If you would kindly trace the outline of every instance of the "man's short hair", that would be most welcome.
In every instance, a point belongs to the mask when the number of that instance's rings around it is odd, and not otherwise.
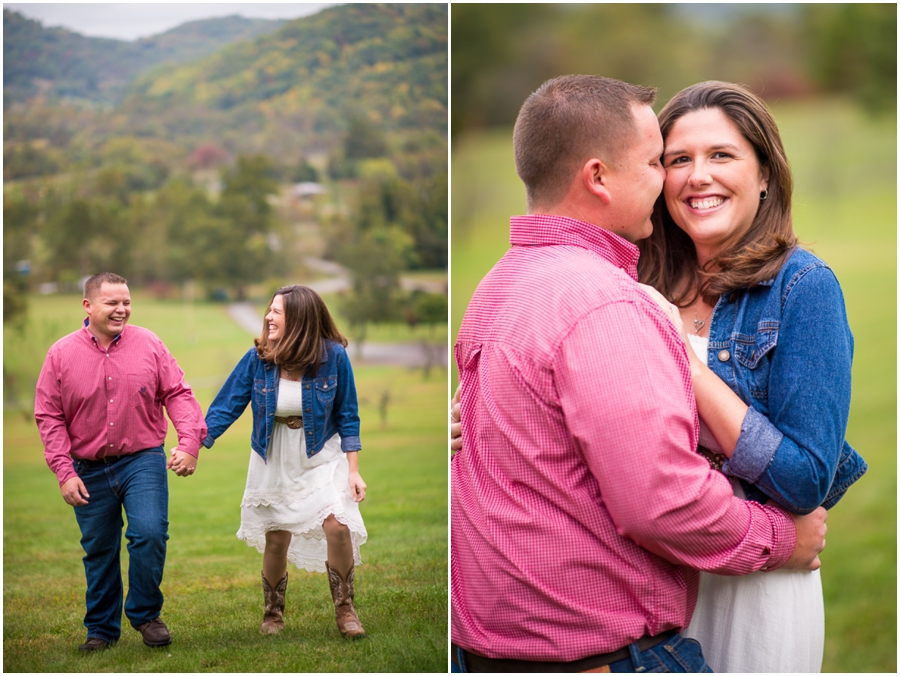
[[[128,284],[126,279],[114,273],[108,272],[103,272],[91,276],[84,284],[84,299],[92,299],[98,293],[103,283],[114,284]]]
[[[632,141],[636,128],[633,107],[637,105],[653,105],[657,89],[634,85],[604,77],[588,75],[570,75],[554,78],[544,83],[524,102],[517,119],[513,139],[517,173],[525,184],[529,207],[554,207],[562,201],[578,169],[589,159],[596,156],[612,166]]]

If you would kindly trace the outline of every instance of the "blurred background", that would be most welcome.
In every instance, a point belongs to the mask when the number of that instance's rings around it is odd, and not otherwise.
[[[448,8],[442,4],[233,5],[83,4],[5,6],[3,126],[4,666],[6,671],[148,670],[179,671],[445,671],[447,628],[447,481],[444,455],[447,375],[448,119]],[[193,653],[145,659],[138,639],[104,666],[70,661],[75,642],[83,642],[83,574],[78,529],[45,462],[32,413],[35,382],[49,345],[82,325],[81,281],[104,269],[128,278],[135,307],[131,322],[155,330],[179,361],[204,410],[262,327],[262,315],[274,289],[293,282],[317,288],[350,341],[362,417],[361,471],[370,487],[363,511],[370,535],[359,574],[367,631],[381,637],[351,653],[326,635],[280,644],[277,649],[239,650],[257,633],[258,555],[235,538],[249,450],[249,412],[201,460],[193,482],[171,481],[171,507],[172,521],[167,578],[167,614]],[[331,605],[323,577],[298,573],[295,599],[318,599],[318,613]],[[116,21],[127,24],[127,37],[109,29]],[[308,622],[326,632],[334,621]]]
[[[896,4],[456,4],[452,5],[451,207],[451,337],[455,337],[467,304],[480,279],[508,248],[508,218],[526,210],[524,188],[515,173],[511,144],[512,126],[522,101],[545,80],[562,74],[591,73],[659,88],[657,111],[679,90],[696,82],[715,79],[743,83],[764,97],[778,122],[795,178],[794,225],[800,240],[833,267],[842,286],[856,343],[852,407],[847,439],[870,462],[869,472],[830,514],[828,546],[822,558],[826,616],[825,672],[896,672],[896,325],[897,179],[896,94]]]

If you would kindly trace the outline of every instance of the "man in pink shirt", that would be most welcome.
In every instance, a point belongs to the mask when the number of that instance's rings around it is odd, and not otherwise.
[[[462,449],[451,463],[451,609],[454,671],[708,671],[698,643],[677,633],[688,625],[697,596],[698,570],[737,575],[785,566],[815,570],[824,541],[824,509],[805,517],[735,498],[729,482],[696,453],[698,422],[686,352],[673,324],[637,283],[638,240],[650,235],[650,213],[663,185],[662,138],[651,106],[656,91],[596,76],[567,76],[546,82],[523,105],[514,131],[515,166],[526,187],[529,215],[511,218],[511,248],[480,283],[469,305],[455,348],[462,393]]]
[[[105,650],[119,639],[124,596],[120,560],[123,506],[128,520],[129,588],[123,611],[148,646],[159,647],[171,644],[171,637],[159,615],[164,601],[160,590],[166,551],[168,494],[166,468],[171,468],[179,477],[194,474],[200,443],[207,431],[202,412],[175,359],[152,331],[127,325],[131,312],[131,299],[126,279],[111,273],[100,273],[85,282],[83,305],[87,314],[83,328],[57,341],[49,350],[36,386],[35,415],[50,469],[56,474],[64,501],[73,507],[81,531],[87,587],[85,623],[88,641],[78,647],[84,651]],[[168,464],[163,444],[168,430],[163,407],[175,425],[179,441]]]

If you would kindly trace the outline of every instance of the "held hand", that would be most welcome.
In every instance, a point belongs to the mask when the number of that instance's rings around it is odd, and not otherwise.
[[[461,388],[461,384],[458,386],[451,402],[450,423],[451,421],[450,430],[451,442],[450,446],[452,454],[462,449],[461,412],[460,398]]]
[[[88,505],[89,494],[81,479],[77,475],[64,482],[60,488],[63,497],[66,503],[72,506]]]
[[[358,471],[351,471],[349,475],[349,485],[355,502],[362,502],[366,496],[366,485]]]
[[[825,546],[825,537],[827,530],[826,521],[828,517],[828,513],[823,507],[819,507],[810,514],[803,516],[789,514],[795,523],[797,539],[794,551],[784,567],[785,569],[804,570],[815,570],[822,566],[818,556]]]
[[[172,450],[172,454],[167,464],[167,468],[173,470],[177,476],[191,476],[195,471],[197,462],[197,458],[188,453],[181,451],[177,447]]]

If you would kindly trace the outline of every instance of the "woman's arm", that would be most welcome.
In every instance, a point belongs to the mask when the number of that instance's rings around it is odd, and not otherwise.
[[[257,360],[256,351],[253,347],[238,363],[221,388],[207,411],[206,418],[208,433],[202,443],[204,447],[211,448],[217,438],[223,434],[238,417],[243,413],[251,399]]]
[[[797,513],[807,513],[823,502],[834,479],[844,442],[850,406],[853,342],[839,285],[832,271],[823,265],[807,267],[791,281],[779,324],[778,343],[771,353],[767,393],[767,416],[750,407],[747,413],[732,458],[722,467],[726,473],[754,484],[767,495]]]
[[[333,358],[337,359],[337,390],[335,394],[332,411],[333,420],[341,438],[342,451],[346,453],[361,450],[360,429],[360,422],[358,412],[358,400],[353,371],[346,350],[335,343]]]
[[[359,473],[358,464],[358,452],[346,452],[345,455],[347,458],[349,466],[349,485],[355,502],[360,502],[365,499],[367,486]]]

